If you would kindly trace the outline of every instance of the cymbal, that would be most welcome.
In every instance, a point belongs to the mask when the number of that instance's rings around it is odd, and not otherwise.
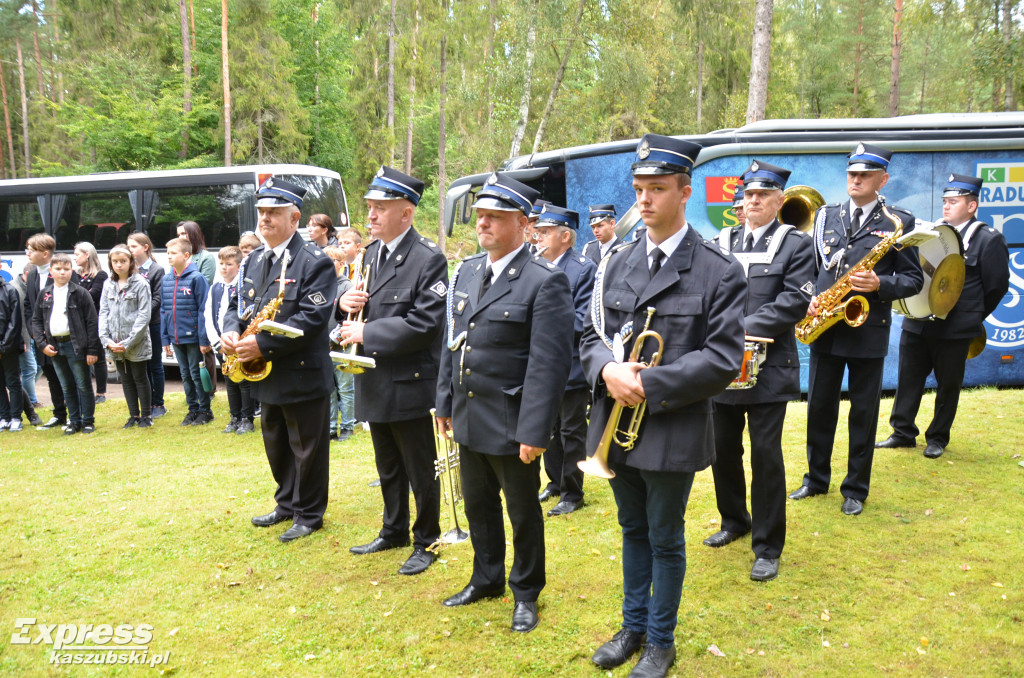
[[[969,346],[967,358],[970,359],[975,358],[983,352],[985,348],[987,339],[985,335],[981,335],[974,338]]]
[[[928,292],[929,309],[937,316],[944,317],[952,310],[959,298],[963,288],[965,277],[965,267],[963,257],[958,255],[949,255],[942,260],[935,270]]]

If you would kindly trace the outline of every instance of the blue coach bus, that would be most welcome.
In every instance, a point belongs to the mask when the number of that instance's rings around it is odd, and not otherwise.
[[[786,199],[781,219],[809,231],[817,202],[840,202],[847,199],[845,179],[846,156],[860,141],[875,143],[896,151],[889,169],[891,178],[884,191],[889,202],[910,210],[918,219],[933,222],[941,220],[941,190],[950,172],[981,176],[985,181],[977,216],[1003,233],[1010,247],[1011,283],[1003,303],[986,321],[985,349],[966,366],[965,385],[1024,385],[1024,255],[1024,113],[934,114],[877,119],[768,120],[741,127],[686,137],[704,146],[693,172],[693,194],[687,206],[687,218],[707,239],[737,222],[730,205],[739,175],[757,158],[793,170],[788,185],[805,187]],[[639,224],[629,172],[638,139],[547,151],[506,161],[503,169],[540,191],[544,198],[584,214],[592,203],[614,203],[620,218],[615,229],[618,235],[626,236]],[[445,200],[445,219],[449,233],[456,222],[469,223],[473,196],[488,174],[466,176],[452,183]],[[896,388],[898,347],[902,317],[895,312],[883,385],[888,391]],[[800,344],[803,386],[806,391],[809,348]],[[577,248],[594,237],[585,223],[580,228]]]

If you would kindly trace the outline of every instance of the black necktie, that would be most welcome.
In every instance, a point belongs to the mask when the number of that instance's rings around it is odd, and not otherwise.
[[[481,282],[478,298],[478,302],[486,293],[492,283],[492,269],[490,265],[487,265],[484,272],[484,276]]]
[[[380,255],[378,259],[377,272],[378,274],[383,267],[387,260],[389,255],[389,250],[386,246],[382,245]]]
[[[275,256],[273,251],[266,251],[264,258],[264,265],[262,279],[264,284],[271,282],[271,274],[274,263]]]
[[[746,236],[743,252],[747,253],[752,252],[754,245],[754,238],[753,233],[748,233]]]
[[[853,215],[851,223],[851,235],[855,234],[859,230],[860,226],[861,218],[863,212],[862,208],[859,207],[854,210]]]
[[[652,280],[655,277],[662,266],[662,261],[664,257],[663,251],[658,248],[652,252],[652,262],[650,268],[650,276]]]

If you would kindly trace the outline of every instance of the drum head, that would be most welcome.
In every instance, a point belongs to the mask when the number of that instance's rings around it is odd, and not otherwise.
[[[965,266],[963,257],[955,254],[950,254],[940,263],[932,277],[928,292],[928,303],[931,311],[935,316],[944,317],[952,310],[960,296],[964,285],[965,275]]]

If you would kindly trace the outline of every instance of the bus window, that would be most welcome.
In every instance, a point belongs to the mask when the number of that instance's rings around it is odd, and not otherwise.
[[[254,190],[249,186],[234,184],[219,186],[206,186],[158,190],[158,200],[149,234],[157,248],[164,248],[168,240],[176,237],[176,227],[179,222],[189,220],[199,223],[207,247],[214,249],[229,245],[237,245],[241,232],[255,229],[256,217]]]
[[[281,178],[307,189],[303,202],[302,213],[305,217],[319,213],[326,214],[330,217],[336,228],[342,228],[348,226],[347,219],[347,212],[339,182],[331,177],[310,175],[286,175]]]
[[[53,196],[53,205],[59,208],[60,202],[64,203],[51,234],[55,237],[57,250],[72,250],[77,242],[90,242],[100,251],[108,249],[115,244],[124,244],[134,221],[134,217],[126,192],[98,192],[96,193],[81,193],[57,196]]]
[[[40,210],[37,200],[33,198],[9,200],[0,201],[0,250],[21,252],[25,249],[28,238],[35,234],[44,232]]]

